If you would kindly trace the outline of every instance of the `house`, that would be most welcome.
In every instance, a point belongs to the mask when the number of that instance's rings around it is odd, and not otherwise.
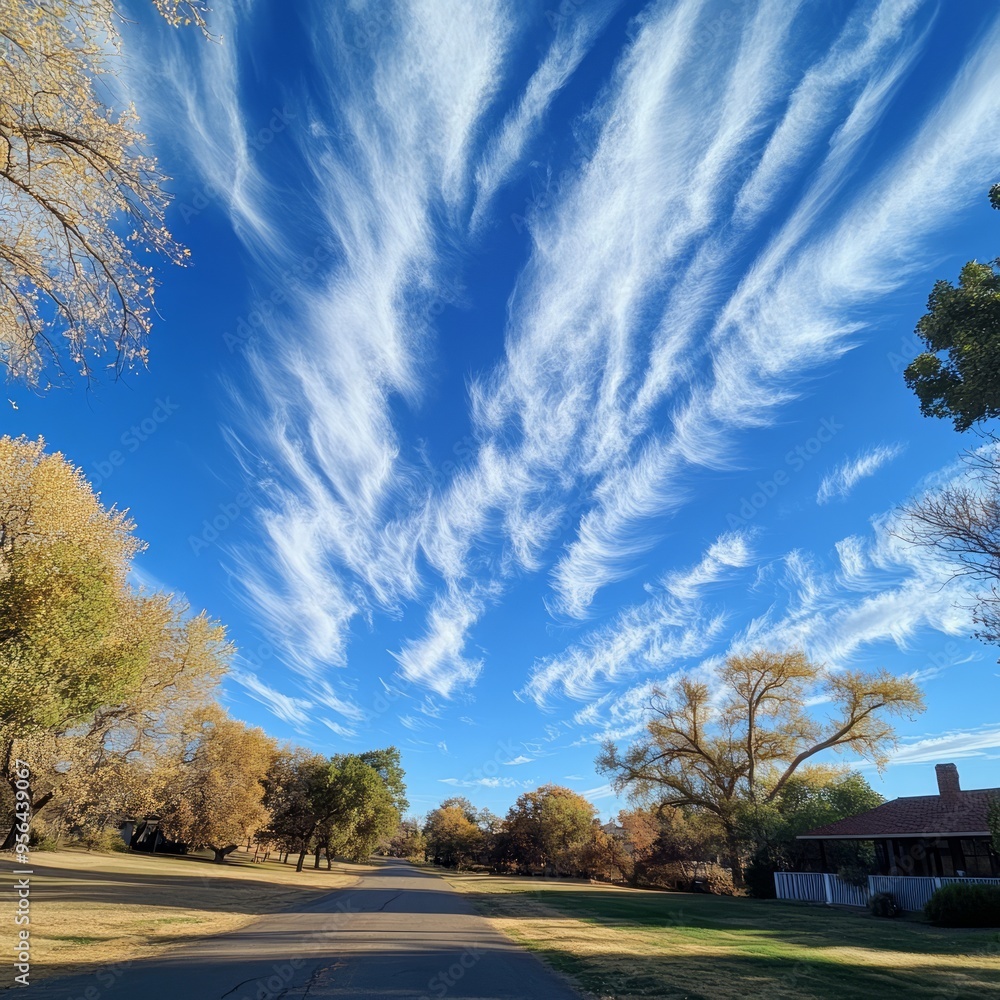
[[[799,836],[799,840],[818,842],[826,871],[825,844],[829,841],[862,840],[874,842],[879,873],[885,875],[952,877],[1000,877],[1000,856],[992,847],[988,819],[989,802],[1000,797],[1000,788],[962,790],[956,764],[936,764],[938,794],[897,798],[864,813],[817,828]]]

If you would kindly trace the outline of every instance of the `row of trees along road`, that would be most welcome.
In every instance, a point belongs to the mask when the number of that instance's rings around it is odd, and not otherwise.
[[[230,718],[218,703],[219,685],[234,651],[221,625],[171,596],[133,588],[128,579],[132,558],[143,548],[126,513],[104,508],[81,472],[58,454],[46,454],[42,440],[0,438],[0,770],[0,819],[6,822],[4,850],[13,846],[13,797],[17,759],[31,765],[30,796],[36,830],[87,838],[114,831],[119,820],[156,814],[165,836],[194,848],[210,847],[218,861],[251,837],[297,856],[300,870],[307,852],[359,859],[395,830],[406,804],[403,773],[396,748],[325,758],[303,749],[281,747],[262,731]]]
[[[816,845],[797,842],[797,833],[873,807],[883,800],[858,773],[812,765],[789,777],[771,803],[752,806],[746,802],[734,811],[734,831],[730,837],[714,813],[692,806],[649,805],[620,810],[614,822],[602,823],[592,802],[565,787],[550,785],[522,794],[502,819],[461,797],[449,798],[428,815],[422,828],[416,820],[405,820],[387,846],[388,854],[454,868],[487,868],[494,871],[596,878],[639,886],[690,889],[696,880],[714,892],[732,893],[734,889],[733,873],[721,865],[735,851],[750,860],[746,867],[748,887],[754,895],[773,895],[774,870],[817,868],[821,861]],[[845,845],[830,851],[827,859],[845,876],[856,880],[867,875],[874,861],[869,845]]]

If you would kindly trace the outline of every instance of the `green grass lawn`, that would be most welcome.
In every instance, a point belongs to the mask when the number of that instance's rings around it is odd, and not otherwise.
[[[486,876],[448,874],[449,881],[474,897],[477,904],[504,932],[536,952],[593,996],[623,1000],[658,998],[717,1000],[765,997],[810,1000],[1000,1000],[1000,932],[944,930],[913,920],[881,920],[859,911],[783,902],[644,891]]]

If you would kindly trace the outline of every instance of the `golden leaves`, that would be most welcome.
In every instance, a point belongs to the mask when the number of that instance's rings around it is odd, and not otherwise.
[[[121,42],[112,0],[0,0],[0,358],[10,378],[43,385],[62,374],[64,354],[85,377],[92,375],[91,360],[110,353],[115,371],[145,363],[155,283],[152,267],[137,260],[139,250],[160,254],[179,264],[187,257],[162,224],[168,200],[155,158],[144,152],[133,105],[116,110],[104,105],[100,78],[112,72]],[[197,0],[153,0],[170,24],[195,23],[206,33],[205,6]]]

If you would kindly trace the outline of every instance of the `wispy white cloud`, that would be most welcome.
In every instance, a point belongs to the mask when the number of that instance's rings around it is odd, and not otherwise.
[[[581,793],[584,798],[592,801],[615,797],[617,795],[611,785],[606,783],[587,790]]]
[[[700,602],[704,589],[731,577],[733,572],[751,565],[754,560],[747,535],[740,533],[730,533],[720,537],[697,564],[689,569],[668,574],[662,582],[666,593],[620,612],[611,623],[596,630],[561,654],[544,659],[534,665],[528,681],[521,693],[542,706],[557,691],[575,700],[593,699],[606,687],[635,674],[665,673],[677,666],[705,654],[725,633],[727,617],[723,611],[707,612]],[[578,716],[577,723],[588,721]]]
[[[429,612],[427,631],[421,638],[407,642],[399,652],[392,654],[400,665],[402,674],[407,680],[431,688],[444,697],[450,697],[456,687],[472,685],[482,669],[482,660],[469,659],[464,654],[467,632],[482,613],[484,606],[482,598],[470,593],[456,590],[437,599]]]
[[[891,760],[893,764],[920,764],[975,757],[994,759],[1000,759],[1000,722],[967,729],[958,729],[946,733],[928,736],[912,741],[904,741],[892,755]]]
[[[901,444],[887,445],[883,444],[864,450],[852,459],[846,461],[834,469],[823,478],[817,493],[817,503],[824,504],[834,499],[845,500],[860,480],[874,475],[883,467],[900,455],[905,450]]]
[[[472,779],[462,779],[452,777],[438,779],[438,781],[455,787],[472,788],[533,788],[539,783],[535,780],[528,780],[524,781],[512,778],[500,777],[484,777]]]
[[[346,664],[352,628],[419,604],[427,617],[394,653],[402,677],[447,699],[474,683],[484,666],[473,631],[515,576],[551,569],[549,606],[557,615],[584,619],[600,589],[632,572],[668,517],[689,502],[704,469],[735,469],[741,432],[770,425],[810,371],[844,353],[859,336],[859,311],[905,280],[933,234],[989,173],[999,155],[997,25],[984,35],[950,90],[854,199],[838,199],[920,47],[917,0],[883,0],[859,5],[833,47],[814,62],[796,39],[802,3],[768,0],[735,11],[721,40],[705,30],[712,11],[699,0],[651,3],[635,23],[634,39],[577,127],[588,154],[527,219],[530,257],[511,290],[503,359],[471,377],[469,405],[475,448],[453,474],[429,477],[400,432],[399,411],[425,400],[433,342],[429,305],[462,297],[448,271],[530,150],[539,127],[617,5],[588,5],[560,27],[525,87],[497,108],[519,30],[515,7],[497,0],[402,0],[365,53],[342,46],[360,5],[325,7],[311,26],[322,71],[280,138],[300,157],[301,191],[278,210],[270,201],[238,101],[240,72],[234,53],[207,52],[171,71],[175,83],[194,78],[197,101],[181,103],[192,155],[207,177],[235,177],[223,200],[248,247],[273,259],[261,271],[285,276],[286,302],[247,353],[256,388],[244,393],[233,439],[251,475],[262,482],[253,504],[260,544],[235,554],[248,602],[320,699],[325,669]],[[559,656],[537,663],[525,693],[541,703],[555,693],[594,699],[621,680],[708,655],[730,626],[726,612],[708,610],[710,591],[751,563],[748,537],[721,538],[698,565],[665,575],[658,594]],[[757,633],[810,637],[824,612],[838,627],[816,647],[836,659],[881,634],[902,640],[924,625],[957,627],[944,599],[921,584],[885,586],[887,574],[920,575],[880,543],[845,538],[836,573],[814,572],[788,555],[781,568],[799,603],[755,622]],[[861,456],[820,491],[847,492],[878,459]],[[311,243],[322,250],[309,275],[301,271]],[[926,595],[928,612],[921,618],[905,605]],[[333,710],[353,726],[350,698]],[[749,260],[737,288],[734,262]],[[629,726],[627,700],[614,723]]]
[[[483,157],[476,170],[477,197],[471,218],[471,229],[476,230],[483,224],[493,197],[523,156],[529,142],[541,125],[553,99],[569,80],[616,8],[622,0],[603,0],[577,9],[571,16],[560,16],[556,24],[555,36],[544,59],[531,77],[521,96],[517,107],[508,113],[498,131],[492,136]]]
[[[248,184],[245,200],[254,210],[253,247],[274,256],[288,309],[268,311],[260,346],[246,346],[257,389],[240,395],[242,413],[234,436],[256,476],[262,459],[268,484],[255,503],[262,544],[236,553],[248,604],[264,618],[296,668],[312,676],[345,661],[350,626],[358,615],[397,609],[399,600],[416,598],[421,585],[416,567],[421,529],[416,519],[404,523],[394,516],[394,505],[414,506],[414,470],[403,461],[391,411],[394,398],[414,403],[422,393],[430,304],[456,295],[441,266],[451,238],[438,230],[442,207],[456,218],[469,197],[480,123],[503,79],[504,57],[516,27],[504,2],[490,0],[470,6],[457,0],[400,1],[365,53],[338,44],[366,14],[353,8],[315,11],[314,36],[321,79],[310,106],[296,105],[282,141],[299,151],[303,174],[312,178],[297,201],[275,206]],[[201,71],[212,78],[211,94],[185,107],[193,125],[188,140],[206,175],[233,176],[247,158],[246,122],[232,129],[203,125],[217,113],[228,123],[237,121],[238,72],[231,62],[219,66],[215,55],[200,54]],[[430,681],[429,657],[435,649],[450,649],[443,605],[429,636],[401,653],[407,677]],[[287,247],[281,237],[298,218],[301,231],[321,235],[319,244]],[[249,214],[240,203],[230,206],[235,223]],[[476,671],[464,664],[457,673],[469,679]]]
[[[299,730],[307,728],[313,717],[311,711],[314,706],[311,700],[283,694],[260,680],[256,674],[237,668],[231,668],[228,676],[238,683],[250,696],[268,709],[273,715]]]
[[[949,220],[975,189],[986,184],[1000,150],[998,135],[1000,69],[994,57],[1000,29],[994,22],[952,86],[900,153],[889,162],[833,222],[802,243],[803,223],[793,215],[787,232],[780,230],[719,313],[709,340],[712,346],[711,376],[698,383],[673,422],[682,431],[645,447],[640,462],[614,473],[616,486],[605,491],[597,508],[585,517],[579,535],[555,571],[555,585],[567,611],[583,615],[598,586],[620,576],[619,546],[630,546],[636,523],[674,505],[682,447],[688,440],[712,457],[724,452],[723,444],[737,429],[768,424],[777,406],[793,395],[795,382],[808,367],[837,357],[852,346],[850,338],[861,327],[854,310],[896,288],[915,268],[919,250],[933,231]],[[697,458],[689,447],[685,459]]]
[[[649,716],[653,688],[668,686],[680,670],[693,670],[712,684],[713,671],[724,656],[758,648],[802,650],[813,660],[834,671],[854,665],[858,659],[888,645],[909,653],[919,649],[919,638],[932,632],[958,639],[971,633],[975,583],[954,573],[955,567],[937,552],[904,542],[900,528],[901,512],[893,511],[873,519],[870,534],[849,536],[835,545],[836,561],[830,566],[814,555],[795,549],[758,567],[752,591],[768,600],[768,609],[738,626],[703,633],[684,659],[643,660],[634,646],[636,616],[661,611],[654,601],[621,612],[612,625],[601,628],[580,643],[536,668],[538,701],[542,704],[555,688],[589,703],[574,715],[574,724],[591,732],[579,742],[628,738],[641,730]],[[928,653],[923,664],[909,673],[923,680],[932,679],[948,668],[968,660],[951,640],[942,652]],[[694,607],[702,620],[713,620],[712,595],[698,593],[679,617],[690,621]],[[932,491],[949,487],[967,471],[949,466],[948,477],[929,477]],[[606,688],[595,681],[628,681],[633,670],[644,678],[623,692],[619,687]],[[749,553],[739,554],[737,561],[749,566]],[[706,574],[698,572],[689,575],[702,579]]]

